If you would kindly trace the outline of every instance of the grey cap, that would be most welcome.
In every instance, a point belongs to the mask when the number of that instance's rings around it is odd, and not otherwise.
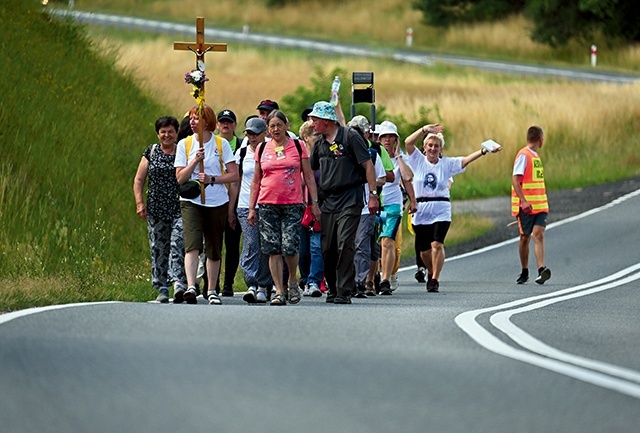
[[[267,126],[264,120],[259,118],[250,118],[245,125],[245,127],[244,131],[250,131],[256,134],[259,134],[267,130]]]

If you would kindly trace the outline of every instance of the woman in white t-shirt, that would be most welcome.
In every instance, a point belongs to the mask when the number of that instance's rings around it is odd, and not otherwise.
[[[178,142],[175,160],[176,176],[179,184],[184,184],[188,181],[196,180],[205,185],[203,197],[188,198],[180,197],[180,203],[184,229],[185,251],[185,270],[187,277],[188,289],[183,293],[174,293],[174,297],[183,297],[187,303],[197,303],[196,275],[198,266],[198,257],[204,245],[208,283],[208,287],[215,288],[220,268],[223,234],[227,219],[232,227],[235,227],[234,203],[229,204],[229,193],[226,184],[230,184],[238,181],[238,171],[233,152],[228,141],[224,138],[215,136],[213,132],[216,128],[216,114],[210,106],[205,105],[202,113],[203,137],[199,137],[199,124],[198,107],[193,107],[189,112],[190,124],[194,134]],[[210,290],[208,297],[209,304],[216,305],[222,303],[214,290]],[[202,162],[204,170],[201,169]]]
[[[483,148],[464,157],[443,157],[442,152],[445,142],[442,133],[443,127],[438,124],[424,126],[414,132],[405,141],[407,157],[406,161],[414,172],[413,184],[418,208],[412,219],[416,246],[428,270],[427,292],[439,292],[439,279],[445,258],[444,241],[451,223],[451,208],[449,188],[449,179],[456,175],[465,171],[467,165],[489,152]],[[416,150],[415,144],[423,138],[423,153]]]

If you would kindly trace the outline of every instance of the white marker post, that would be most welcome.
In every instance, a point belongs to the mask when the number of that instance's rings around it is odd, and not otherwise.
[[[412,45],[413,37],[413,30],[410,26],[406,31],[406,45],[409,47],[413,46]]]
[[[596,45],[592,45],[591,48],[591,65],[592,67],[596,67],[597,59],[597,49]]]

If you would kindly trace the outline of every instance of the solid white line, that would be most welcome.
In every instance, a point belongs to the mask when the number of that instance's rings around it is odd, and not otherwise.
[[[55,305],[48,306],[42,307],[36,307],[18,311],[8,313],[0,315],[0,326],[5,323],[18,318],[40,313],[53,310],[75,307],[90,306],[100,305],[104,304],[108,304],[121,303],[118,301],[106,301],[102,302],[92,302],[78,303]]]
[[[507,334],[512,340],[536,354],[509,346],[480,325],[476,319],[481,314],[508,309],[536,301],[543,301],[513,310],[519,312],[543,307],[552,303],[605,290],[640,279],[640,273],[625,276],[640,270],[640,263],[608,276],[596,281],[552,293],[519,300],[496,306],[462,313],[455,318],[455,323],[476,342],[488,350],[497,354],[534,365],[599,386],[617,391],[636,398],[640,398],[640,386],[627,380],[640,383],[640,373],[612,365],[570,355],[546,345],[513,326],[506,325],[509,316],[500,312],[490,318],[492,324]]]

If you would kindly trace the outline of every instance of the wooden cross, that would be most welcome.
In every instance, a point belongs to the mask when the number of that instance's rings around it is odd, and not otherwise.
[[[227,44],[216,43],[210,44],[204,42],[204,17],[196,17],[196,42],[174,42],[174,50],[192,51],[196,56],[196,69],[204,73],[205,71],[204,55],[209,51],[220,52],[227,52]],[[204,124],[202,120],[202,113],[200,109],[198,113],[199,118],[198,131],[199,143],[201,149],[203,146]],[[205,204],[205,185],[201,184],[201,203]],[[200,172],[204,172],[204,162],[200,161]],[[204,90],[204,83],[202,89],[203,95],[205,95]]]

